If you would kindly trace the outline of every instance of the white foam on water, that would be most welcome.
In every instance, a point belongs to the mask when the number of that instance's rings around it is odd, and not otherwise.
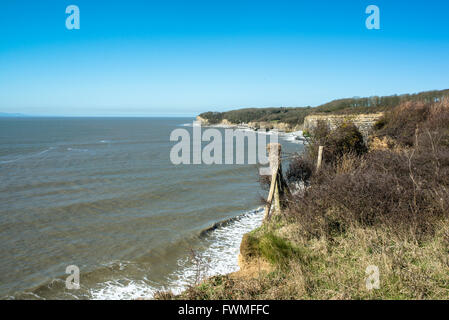
[[[239,270],[238,261],[238,256],[243,235],[253,230],[262,224],[263,216],[263,208],[259,208],[239,216],[236,220],[210,231],[205,240],[205,250],[198,253],[201,258],[201,264],[207,266],[201,276],[202,278],[207,277],[234,272]],[[157,284],[153,284],[146,278],[137,281],[128,279],[117,280],[113,280],[102,283],[99,287],[89,290],[90,295],[92,299],[110,300],[125,299],[152,298],[157,291],[170,291],[176,294],[180,293],[190,285],[194,284],[198,276],[197,265],[191,263],[191,257],[186,257],[178,260],[178,269],[167,277],[168,285],[163,286]]]
[[[301,131],[297,131],[295,132],[287,133],[283,135],[282,136],[283,139],[292,143],[303,144],[304,144],[304,139],[303,132]]]
[[[0,164],[4,164],[11,163],[17,161],[17,159],[12,159],[14,160],[8,160],[0,161]]]
[[[48,152],[54,149],[55,149],[55,147],[51,147],[49,148],[44,150],[36,153],[33,153],[12,159],[0,161],[0,164],[3,164],[16,162],[18,161],[36,157],[47,153]]]
[[[129,300],[136,299],[144,297],[152,297],[156,291],[156,289],[143,280],[139,281],[136,281],[125,279],[125,281],[115,280],[104,282],[101,287],[90,291],[90,294],[93,300]]]
[[[46,300],[46,299],[32,292],[30,292],[26,291],[25,293],[24,291],[24,295],[28,295],[33,297],[38,300]]]
[[[239,270],[238,261],[238,255],[240,251],[240,246],[243,235],[253,230],[262,224],[263,216],[263,209],[261,208],[244,214],[236,220],[224,226],[211,231],[207,238],[208,245],[205,251],[199,253],[203,264],[207,265],[204,273],[200,276],[207,277],[234,272]],[[181,268],[171,276],[174,278],[170,286],[170,290],[175,293],[179,293],[184,290],[187,286],[193,284],[197,276],[197,265],[188,265],[189,258],[184,258],[177,262]],[[188,266],[183,268],[184,264]]]
[[[86,149],[85,149],[69,148],[71,147],[67,148],[67,151],[83,152],[87,152],[90,150]]]

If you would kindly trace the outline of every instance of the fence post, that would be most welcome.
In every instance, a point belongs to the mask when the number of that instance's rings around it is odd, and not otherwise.
[[[275,212],[280,213],[282,209],[283,205],[282,201],[286,194],[290,194],[289,188],[282,175],[281,156],[281,145],[278,143],[273,143],[266,146],[269,153],[270,168],[272,169],[272,174],[270,188],[265,209],[265,220],[269,220],[271,216],[270,214],[273,198],[273,196],[275,201],[274,206]]]
[[[320,169],[322,161],[323,153],[323,146],[319,146],[317,162],[316,171],[318,172]]]

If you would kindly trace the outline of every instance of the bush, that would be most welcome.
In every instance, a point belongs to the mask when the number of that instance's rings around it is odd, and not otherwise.
[[[330,130],[328,125],[325,122],[319,121],[316,127],[312,130],[311,135],[310,142],[307,149],[307,157],[310,159],[316,159],[318,155],[318,146],[324,146],[323,157],[323,162],[331,164],[336,164],[339,159],[345,154],[351,153],[357,155],[361,155],[367,152],[367,148],[362,135],[355,125],[351,122],[343,122],[334,130]]]
[[[302,156],[296,156],[290,163],[288,168],[286,172],[286,177],[288,182],[293,183],[301,182],[302,183],[307,184],[314,170],[314,166],[313,162]]]
[[[415,139],[415,132],[419,125],[425,122],[429,118],[430,105],[429,103],[417,102],[408,102],[391,111],[386,113],[384,117],[377,123],[376,130],[377,128],[376,136],[381,137],[388,136],[394,139],[399,144],[405,146],[412,146]]]
[[[304,230],[310,235],[331,237],[336,234],[343,233],[351,226],[371,227],[378,226],[389,229],[395,234],[402,237],[412,236],[418,240],[427,239],[433,236],[438,222],[449,217],[449,150],[447,143],[449,128],[449,104],[447,100],[432,104],[417,103],[401,105],[386,116],[385,123],[380,130],[382,134],[390,135],[400,143],[413,147],[399,150],[376,150],[366,153],[355,130],[346,124],[333,132],[326,131],[322,126],[317,129],[318,135],[314,136],[315,143],[325,143],[331,158],[334,164],[323,167],[319,174],[311,174],[308,188],[302,193],[297,194],[290,204],[290,214],[296,217]],[[317,148],[312,144],[309,148]]]
[[[223,119],[223,113],[217,112],[207,112],[200,114],[201,117],[208,120],[210,124],[216,124],[222,121]]]

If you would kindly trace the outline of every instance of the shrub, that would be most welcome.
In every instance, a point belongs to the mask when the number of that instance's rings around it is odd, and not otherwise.
[[[367,149],[363,139],[362,135],[355,125],[351,122],[343,122],[335,131],[330,137],[329,145],[325,147],[327,147],[329,153],[339,158],[345,154],[352,153],[357,155],[361,155],[367,152]]]
[[[288,168],[286,172],[286,177],[288,182],[293,183],[301,182],[306,184],[308,182],[312,174],[314,169],[314,165],[312,161],[303,156],[296,156],[290,163]]]
[[[407,103],[398,107],[386,116],[384,125],[379,130],[388,137],[392,136],[401,143],[412,148],[397,150],[374,150],[365,154],[365,147],[359,144],[360,138],[351,126],[343,125],[333,133],[319,128],[320,135],[313,137],[320,143],[325,143],[334,164],[323,167],[319,174],[312,174],[308,186],[303,193],[296,194],[290,204],[290,214],[297,218],[303,230],[311,236],[322,236],[331,237],[336,234],[343,233],[351,226],[371,227],[380,226],[401,237],[413,237],[418,240],[428,239],[433,236],[438,221],[449,218],[449,149],[447,145],[449,126],[449,104],[447,99],[434,104],[418,103]],[[315,148],[316,144],[309,147]]]
[[[307,149],[307,157],[310,159],[316,159],[318,155],[318,146],[324,146],[323,157],[323,161],[334,165],[344,154],[350,153],[358,155],[361,155],[367,152],[367,148],[362,135],[355,125],[351,122],[343,122],[334,130],[330,130],[328,125],[325,122],[319,121],[316,127],[312,130],[310,142]]]
[[[394,139],[399,144],[403,146],[412,146],[415,139],[415,132],[419,125],[425,122],[429,116],[430,104],[421,102],[408,102],[391,111],[386,113],[382,119],[378,123],[376,135],[378,137],[388,136]]]
[[[200,114],[201,117],[208,120],[210,124],[216,124],[222,121],[223,119],[223,113],[217,112],[207,112]]]

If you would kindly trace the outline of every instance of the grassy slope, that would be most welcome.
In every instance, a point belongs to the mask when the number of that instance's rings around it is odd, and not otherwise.
[[[233,274],[213,277],[196,286],[191,287],[179,296],[170,298],[185,299],[427,299],[449,299],[449,282],[447,253],[447,237],[449,233],[449,224],[442,223],[434,239],[423,244],[407,239],[392,238],[388,231],[378,228],[350,227],[344,235],[339,235],[332,238],[316,238],[308,239],[298,236],[296,222],[285,222],[281,225],[261,228],[252,233],[259,254],[269,260],[276,256],[277,261],[270,272],[260,272],[257,276],[250,278],[235,277]],[[364,271],[368,265],[377,265],[380,271],[380,290],[366,290],[365,280],[367,276]],[[283,248],[279,254],[279,247]]]

